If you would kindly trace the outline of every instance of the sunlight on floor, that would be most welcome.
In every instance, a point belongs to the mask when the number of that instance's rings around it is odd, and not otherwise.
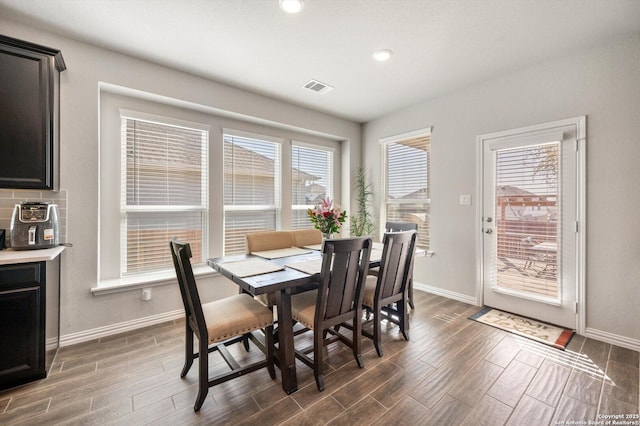
[[[461,314],[459,313],[447,314],[444,313],[440,314],[436,314],[431,317],[437,319],[446,323],[450,323],[455,320],[459,318]]]
[[[513,337],[523,350],[524,350],[548,359],[554,362],[568,367],[573,368],[597,378],[604,380],[606,384],[616,385],[605,373],[605,372],[586,355],[569,350],[564,351],[538,343],[520,336],[514,335]]]

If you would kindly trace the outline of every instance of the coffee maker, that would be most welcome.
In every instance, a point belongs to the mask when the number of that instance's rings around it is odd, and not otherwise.
[[[44,202],[24,202],[15,205],[10,226],[10,241],[12,249],[19,250],[38,249],[55,247],[59,245],[59,214],[57,205]]]

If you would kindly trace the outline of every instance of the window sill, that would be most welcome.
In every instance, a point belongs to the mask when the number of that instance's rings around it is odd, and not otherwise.
[[[171,270],[156,273],[142,274],[134,276],[116,279],[104,280],[99,282],[97,287],[92,288],[91,291],[94,296],[130,291],[151,287],[166,285],[176,285],[177,283],[175,272]],[[217,275],[218,273],[207,265],[194,265],[193,269],[195,277],[199,278]]]

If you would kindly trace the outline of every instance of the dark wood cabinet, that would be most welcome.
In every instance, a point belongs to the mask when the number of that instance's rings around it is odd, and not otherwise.
[[[0,35],[0,160],[0,188],[37,189],[56,190],[58,185],[59,93],[59,73],[67,68],[59,50],[54,49]]]
[[[46,261],[20,264],[6,265],[0,265],[0,340],[2,344],[0,350],[0,389],[6,388],[46,377],[45,333],[46,281]]]

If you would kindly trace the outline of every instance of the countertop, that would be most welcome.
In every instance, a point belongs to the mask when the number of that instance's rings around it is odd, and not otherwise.
[[[47,261],[53,260],[65,250],[66,246],[58,246],[53,248],[29,250],[18,250],[8,249],[0,250],[0,265],[9,264],[15,264],[32,262]]]

